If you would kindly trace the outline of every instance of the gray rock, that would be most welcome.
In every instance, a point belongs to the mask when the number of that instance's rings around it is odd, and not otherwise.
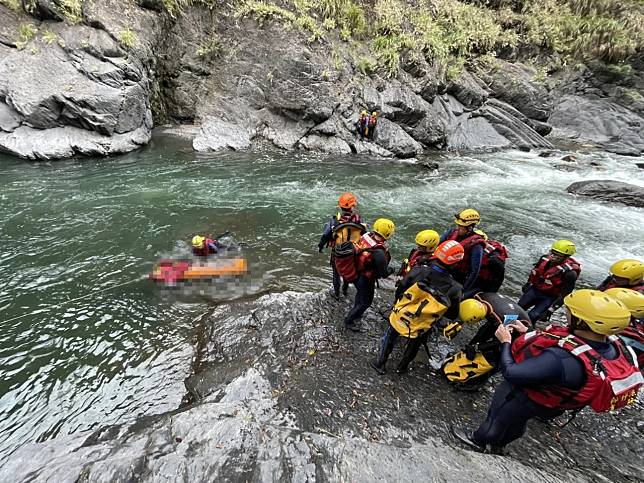
[[[422,152],[422,146],[404,131],[401,127],[387,119],[381,118],[378,124],[375,137],[375,141],[379,146],[392,153],[397,157],[404,158],[411,158]]]
[[[470,109],[474,109],[479,107],[488,99],[489,95],[488,91],[483,86],[483,82],[474,74],[464,70],[458,78],[450,83],[447,87],[447,92],[451,94],[465,106]]]
[[[0,130],[7,132],[11,132],[20,125],[20,115],[10,106],[5,103],[0,101]]]
[[[397,123],[412,126],[416,124],[427,115],[430,107],[428,103],[421,97],[417,95],[409,88],[397,82],[393,82],[381,93],[382,105],[382,115]]]
[[[644,118],[624,107],[603,99],[592,100],[577,96],[564,96],[556,106],[548,121],[554,128],[549,137],[556,138],[571,139],[586,143],[592,143],[612,152],[629,155],[638,155],[644,151]]]
[[[578,161],[577,160],[576,156],[572,155],[568,154],[570,155],[566,155],[561,158],[562,161],[574,163]]]
[[[495,128],[485,118],[479,117],[472,118],[467,116],[454,125],[449,134],[447,140],[448,149],[459,149],[468,150],[489,149],[509,147],[512,143],[506,138],[499,134]]]
[[[487,85],[494,97],[512,106],[531,119],[542,121],[547,121],[552,110],[551,97],[545,87],[533,81],[535,71],[529,67],[520,63],[512,63],[496,58],[489,69],[478,71],[479,76]]]
[[[224,149],[241,150],[245,150],[251,148],[251,138],[255,135],[251,129],[219,119],[213,118],[208,118],[202,125],[199,135],[193,141],[193,148],[197,151],[216,151]]]
[[[588,181],[582,181],[573,183],[566,188],[567,192],[583,196],[590,197],[597,200],[603,201],[616,202],[637,207],[644,207],[644,188],[639,186],[634,185],[618,181],[608,180],[590,180]]]
[[[312,134],[303,138],[299,142],[299,146],[307,150],[333,154],[350,154],[352,151],[348,143],[341,139],[336,137],[329,137]]]

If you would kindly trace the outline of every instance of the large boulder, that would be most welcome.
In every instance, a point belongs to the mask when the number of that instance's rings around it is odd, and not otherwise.
[[[553,130],[549,137],[556,138],[570,139],[586,143],[591,143],[612,152],[629,155],[638,155],[644,152],[644,118],[624,107],[604,99],[590,99],[578,96],[566,95],[560,99],[548,121],[553,126]]]
[[[573,183],[566,188],[567,192],[603,201],[615,202],[637,207],[644,207],[644,187],[638,186],[623,182],[610,180],[590,180],[588,181],[581,181]]]
[[[379,120],[375,135],[375,141],[379,146],[392,153],[397,157],[402,158],[412,158],[422,152],[422,146],[410,136],[397,124],[383,118]]]

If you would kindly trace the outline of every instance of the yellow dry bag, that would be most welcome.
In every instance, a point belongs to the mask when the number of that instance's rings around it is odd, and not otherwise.
[[[448,299],[435,291],[421,280],[407,289],[399,300],[394,306],[390,315],[389,320],[390,324],[395,328],[400,335],[410,338],[415,338],[427,331],[436,322],[440,319],[449,307],[450,303]]]

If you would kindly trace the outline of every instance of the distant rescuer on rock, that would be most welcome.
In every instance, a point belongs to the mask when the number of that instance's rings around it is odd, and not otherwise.
[[[357,290],[353,307],[344,319],[345,328],[357,332],[363,331],[360,325],[356,323],[364,313],[372,304],[375,293],[376,281],[389,276],[394,270],[388,266],[391,259],[387,242],[395,232],[395,225],[393,221],[381,217],[374,222],[372,231],[362,235],[356,243],[348,241],[334,247],[334,253],[336,268],[338,272],[346,282],[354,283]]]
[[[528,282],[522,288],[523,294],[519,301],[519,305],[526,310],[532,308],[529,312],[530,319],[533,324],[540,320],[547,321],[550,317],[563,303],[563,299],[574,290],[576,282],[581,271],[581,264],[571,256],[577,251],[574,243],[568,240],[556,240],[551,247],[550,254],[542,256],[534,266],[529,276]]]
[[[454,241],[447,241],[437,247],[432,258],[414,267],[401,282],[396,291],[395,303],[389,318],[389,324],[381,339],[379,356],[370,362],[371,367],[380,374],[385,374],[385,364],[400,336],[408,339],[405,351],[396,369],[399,374],[407,372],[408,366],[415,358],[421,345],[426,343],[430,328],[444,316],[452,320],[457,317],[462,293],[461,285],[452,278],[448,271],[448,267],[461,260],[464,252],[461,245]]]
[[[360,138],[360,140],[364,140],[368,128],[369,122],[369,116],[367,110],[362,110],[359,118],[355,125],[356,127],[356,133]]]
[[[633,259],[624,259],[616,262],[609,269],[609,276],[596,288],[602,291],[613,288],[624,288],[634,290],[644,294],[644,262]]]
[[[502,454],[504,446],[525,434],[527,421],[536,417],[548,420],[563,414],[565,410],[578,411],[589,405],[595,412],[603,412],[621,408],[634,402],[644,381],[633,354],[616,335],[624,330],[630,323],[631,313],[623,303],[599,291],[586,289],[573,292],[564,299],[568,326],[529,331],[523,324],[500,325],[495,334],[501,343],[501,369],[505,380],[496,390],[485,420],[473,434],[458,428],[451,428],[455,437],[476,451]],[[513,342],[510,331],[517,331],[524,334]]]
[[[367,129],[365,134],[367,138],[371,141],[375,140],[374,139],[376,129],[378,120],[378,114],[375,110],[370,117],[369,117]]]

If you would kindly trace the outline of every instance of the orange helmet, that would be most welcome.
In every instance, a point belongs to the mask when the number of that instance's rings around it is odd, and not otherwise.
[[[451,265],[463,260],[464,256],[464,249],[462,245],[458,242],[454,240],[449,240],[442,243],[438,246],[434,252],[433,256],[446,265]]]
[[[349,192],[345,192],[339,197],[338,206],[343,209],[352,209],[357,203],[357,199],[353,193]]]

